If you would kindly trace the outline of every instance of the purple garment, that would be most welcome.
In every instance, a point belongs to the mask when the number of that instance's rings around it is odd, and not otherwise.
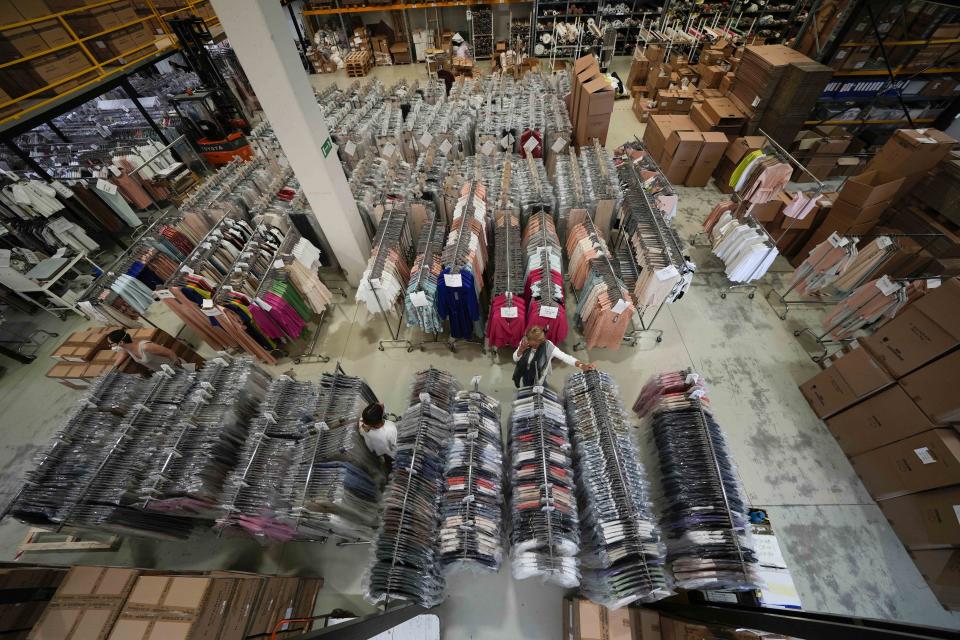
[[[278,325],[267,311],[260,307],[255,303],[251,303],[248,308],[254,321],[264,335],[273,340],[278,340],[283,339],[287,336],[283,332],[282,328]]]
[[[291,337],[296,338],[300,336],[306,326],[305,322],[302,319],[290,305],[282,298],[271,292],[267,292],[261,298],[272,307],[269,313],[272,319]]]

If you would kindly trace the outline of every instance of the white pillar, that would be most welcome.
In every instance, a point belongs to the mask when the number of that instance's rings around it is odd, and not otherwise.
[[[336,257],[352,285],[358,284],[370,252],[370,244],[334,146],[324,158],[323,145],[329,139],[329,133],[314,96],[307,74],[303,68],[281,4],[278,0],[211,0],[217,14],[264,110]]]

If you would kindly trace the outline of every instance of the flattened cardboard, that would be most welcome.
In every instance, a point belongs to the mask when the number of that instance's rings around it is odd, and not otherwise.
[[[936,427],[897,384],[879,393],[858,403],[826,420],[826,425],[846,455],[855,456],[905,438],[909,437]]]

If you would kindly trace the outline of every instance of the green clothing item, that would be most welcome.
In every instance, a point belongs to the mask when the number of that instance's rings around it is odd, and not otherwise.
[[[305,322],[309,322],[313,316],[313,313],[304,301],[300,293],[295,286],[288,282],[284,281],[275,280],[271,285],[269,289],[272,293],[281,297],[288,303]]]
[[[763,150],[756,150],[743,157],[730,178],[728,186],[734,189],[743,173],[753,160],[763,155]]]

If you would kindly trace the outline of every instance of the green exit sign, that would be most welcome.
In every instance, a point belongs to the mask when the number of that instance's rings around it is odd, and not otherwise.
[[[328,157],[328,156],[331,151],[333,147],[332,141],[329,136],[323,143],[321,148],[324,158]]]

